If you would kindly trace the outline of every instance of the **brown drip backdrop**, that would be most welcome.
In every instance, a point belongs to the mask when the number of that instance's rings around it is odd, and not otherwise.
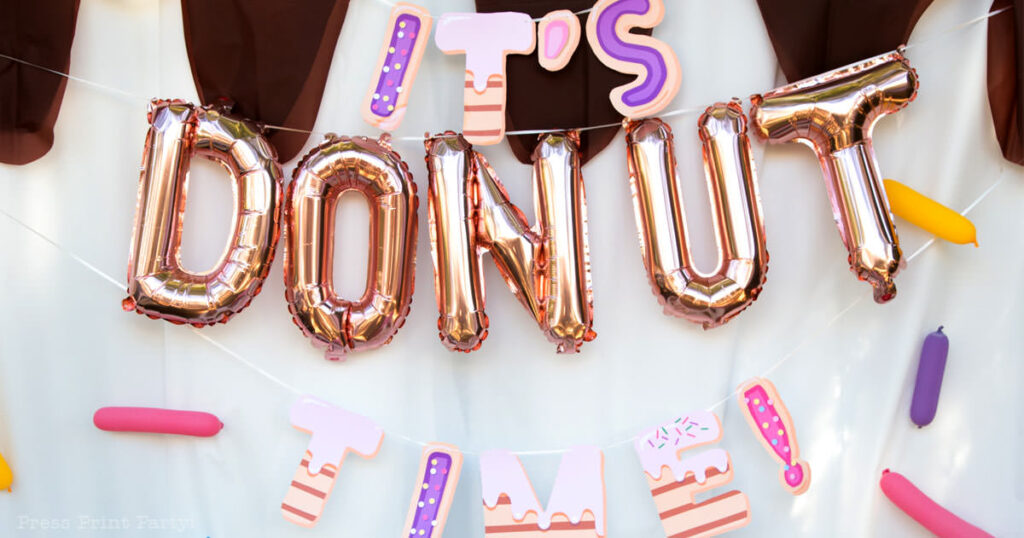
[[[759,7],[780,66],[789,81],[796,81],[890,51],[905,43],[918,20],[933,0],[758,0]]]
[[[40,158],[50,150],[54,141],[54,128],[67,82],[66,78],[31,66],[0,58],[0,162],[17,165],[26,164]],[[0,0],[0,53],[64,73],[68,72],[79,4],[79,0],[50,0],[43,2],[30,2],[22,0]]]
[[[987,81],[989,102],[996,134],[1005,159],[1024,166],[1024,110],[1020,107],[1024,98],[1024,54],[1021,49],[1021,37],[1024,33],[1024,0],[995,0],[990,9],[995,10],[1012,7],[1012,12],[995,16],[989,19],[988,28]]]
[[[233,111],[254,121],[306,130],[313,128],[338,38],[350,0],[181,0],[187,52],[200,99],[206,105],[225,99],[235,103]],[[270,129],[267,134],[282,162],[292,159],[301,150],[309,134]]]
[[[582,33],[579,45],[565,68],[554,72],[546,71],[538,62],[536,53],[529,55],[508,55],[507,60],[507,88],[506,129],[511,130],[550,129],[608,124],[619,121],[623,118],[612,106],[609,95],[612,88],[631,82],[635,77],[618,73],[604,66],[591,51],[585,33],[587,14],[579,15]],[[575,12],[591,8],[595,0],[476,0],[477,11],[483,13],[509,11],[524,12],[536,19],[552,11],[566,9]],[[580,132],[580,151],[582,162],[587,162],[611,142],[619,130],[618,126]],[[538,142],[538,135],[513,135],[506,138],[518,161],[527,164],[532,162],[531,155]]]

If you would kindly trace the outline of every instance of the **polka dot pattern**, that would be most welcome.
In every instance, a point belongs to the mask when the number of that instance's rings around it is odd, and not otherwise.
[[[382,117],[389,117],[394,112],[398,94],[401,93],[402,83],[408,69],[408,65],[423,23],[418,16],[408,13],[402,13],[396,20],[396,27],[392,34],[384,64],[370,103],[370,110],[376,115]]]

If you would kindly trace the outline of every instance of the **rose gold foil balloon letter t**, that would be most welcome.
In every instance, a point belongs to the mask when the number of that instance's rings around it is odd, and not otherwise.
[[[154,100],[148,114],[150,128],[146,138],[128,273],[128,296],[122,304],[125,309],[174,322],[202,326],[224,321],[247,306],[260,289],[271,263],[278,235],[278,224],[281,207],[282,175],[275,151],[256,125],[216,107],[198,107],[179,101]],[[198,155],[210,159],[223,166],[232,178],[235,203],[233,230],[227,247],[216,267],[207,273],[196,274],[183,269],[180,262],[180,242],[191,158]]]
[[[812,148],[820,161],[837,226],[848,252],[851,269],[858,277],[873,285],[875,302],[885,303],[897,294],[893,279],[900,267],[901,253],[897,235],[872,146],[871,134],[877,118],[900,110],[916,97],[917,75],[899,52],[890,52],[862,62],[834,70],[751,98],[754,105],[751,112],[754,129],[771,143],[800,142]]]

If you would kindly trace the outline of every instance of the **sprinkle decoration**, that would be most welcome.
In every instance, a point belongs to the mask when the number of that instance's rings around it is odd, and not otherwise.
[[[409,94],[425,51],[432,22],[429,11],[421,7],[400,2],[394,6],[380,53],[375,78],[371,80],[369,89],[361,110],[364,120],[371,125],[387,131],[392,131],[398,127],[405,113]]]
[[[421,22],[418,17],[408,14],[403,14],[398,17],[398,27],[407,28],[408,32],[402,31],[396,32],[393,36],[388,48],[389,55],[371,101],[371,108],[377,115],[386,117],[391,115],[395,107],[386,104],[391,98],[391,94],[396,93],[393,88],[398,87],[402,81],[404,74],[402,70],[402,64],[407,63],[410,51],[414,48]],[[393,64],[393,68],[388,66]]]
[[[441,452],[434,452],[429,457],[429,463],[422,479],[421,491],[417,504],[417,509],[413,518],[413,524],[408,535],[413,536],[430,538],[438,522],[438,513],[440,506],[438,502],[439,492],[443,490],[447,482],[452,463],[451,455]]]
[[[741,386],[739,393],[740,403],[748,422],[762,444],[781,464],[780,479],[784,487],[794,495],[799,495],[806,491],[810,483],[810,469],[806,462],[799,459],[799,451],[791,418],[775,388],[770,381],[760,378],[754,378]]]

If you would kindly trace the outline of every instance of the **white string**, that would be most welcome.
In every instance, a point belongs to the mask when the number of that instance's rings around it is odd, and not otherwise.
[[[964,209],[959,214],[965,216],[972,210],[982,201],[989,196],[994,189],[1005,180],[1005,174],[992,184]],[[784,363],[808,342],[811,338],[806,338],[795,348],[766,370],[760,377],[766,377]],[[845,308],[836,314],[821,330],[829,329],[834,324],[851,309],[862,301],[866,295],[862,295]],[[908,263],[914,259],[936,242],[937,237],[933,236],[906,259]],[[739,394],[739,389],[707,409],[710,411],[722,405]]]
[[[0,212],[9,219],[54,247],[59,251],[67,255],[97,275],[111,283],[122,291],[124,288],[122,283],[104,272],[81,257],[74,253],[65,249],[59,244],[11,214],[0,207]]]
[[[124,90],[92,81],[65,73],[40,65],[21,59],[10,56],[6,54],[0,53],[0,57],[5,59],[67,78],[72,81],[79,82],[110,93],[132,100],[148,103],[150,100]]]
[[[984,21],[994,16],[1011,10],[1013,7],[1012,5],[985,14],[957,25],[947,30],[934,35],[904,46],[904,50],[918,47],[924,44],[932,42],[940,38],[946,37],[951,34],[959,31],[973,25]]]
[[[209,336],[196,327],[190,327],[195,334],[242,363],[265,377],[297,395],[302,395],[306,393],[285,382],[271,374],[267,371],[227,347]]]
[[[960,213],[961,215],[965,216],[982,200],[1004,180],[1005,176],[1003,176],[989,187],[977,198]],[[911,261],[919,255],[933,243],[935,242],[936,238],[932,237],[924,244],[907,258],[907,262]]]
[[[148,104],[150,100],[130,92],[72,75],[37,64],[0,53],[0,57],[32,67],[124,97],[137,104]],[[616,122],[590,126],[567,128],[552,128],[509,131],[505,132],[505,136],[540,134],[559,131],[587,131],[612,127],[618,127],[622,125],[622,120]],[[327,136],[332,131],[319,131],[302,129],[280,125],[260,123],[265,129],[286,131],[312,135]],[[706,107],[686,107],[658,113],[658,117],[668,117],[685,114],[700,112],[706,109]],[[427,139],[423,136],[394,136],[391,140],[421,142]]]
[[[616,122],[583,127],[538,129],[507,131],[503,134],[506,136],[525,135],[538,135],[546,133],[564,131],[575,131],[580,132],[613,127],[622,127],[623,120]],[[708,107],[688,107],[668,111],[657,114],[657,117],[667,117],[700,112],[704,111]],[[423,141],[427,139],[422,136],[404,136],[395,138],[396,140],[409,141]]]
[[[0,212],[10,220],[38,237],[95,274],[111,283],[120,290],[124,289],[123,284],[83,258],[30,226],[0,207]],[[300,395],[304,393],[196,328],[192,327],[194,333],[232,358],[294,394]],[[806,337],[759,376],[764,377],[778,369],[821,332],[828,329],[863,300],[866,295],[862,295],[841,310],[815,333]],[[63,73],[0,53],[1,57],[50,72],[110,92],[132,98],[141,99],[129,92]],[[928,42],[1004,12],[1010,8],[1004,8],[966,22],[925,41]],[[985,190],[960,213],[965,216],[994,191],[1006,176],[1002,176]],[[522,456],[549,455],[564,453],[568,449],[548,449],[550,450],[518,451],[513,453]],[[389,430],[386,435],[420,446],[426,446],[430,444]],[[739,394],[738,388],[706,409],[711,411],[727,403]],[[907,258],[908,263],[934,244],[936,239],[932,237]],[[632,443],[636,440],[637,435],[604,446],[605,450]],[[660,115],[665,116],[681,114],[696,111],[701,109],[688,108],[675,110]],[[551,130],[509,132],[505,134],[537,134]],[[267,127],[313,134],[313,132],[278,126]],[[615,123],[581,129],[595,129],[620,125]],[[463,454],[474,455],[476,451],[462,450]],[[423,138],[404,137],[403,139],[423,140]],[[917,42],[915,47],[923,42]]]
[[[0,207],[0,213],[26,230],[54,247],[61,252],[102,278],[109,282],[120,291],[124,293],[125,287],[124,283],[114,278],[72,251],[66,248]],[[305,394],[293,386],[279,379],[268,372],[204,333],[199,328],[191,327],[194,333],[227,354],[238,360],[267,378],[298,395]]]
[[[374,0],[377,2],[384,5],[388,6],[392,8],[397,7],[397,5],[387,0]],[[578,11],[572,13],[575,15],[579,15],[588,13],[594,10],[592,8],[588,8]],[[544,17],[531,19],[535,22],[539,22],[543,20]]]

